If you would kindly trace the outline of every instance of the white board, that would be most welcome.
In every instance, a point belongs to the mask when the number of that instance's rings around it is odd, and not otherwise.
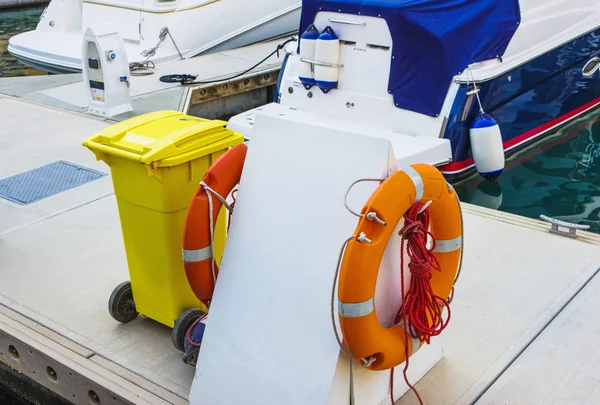
[[[230,404],[261,405],[327,405],[341,396],[332,392],[335,379],[338,386],[348,372],[337,364],[340,354],[331,323],[331,291],[335,269],[342,244],[353,232],[359,220],[344,208],[344,196],[351,183],[360,178],[383,178],[396,169],[391,141],[292,120],[279,116],[258,115],[256,121],[242,177],[219,278],[210,311],[211,323],[206,328],[189,402],[194,405]],[[353,189],[347,201],[358,212],[377,186],[377,182],[357,184]],[[365,371],[366,381],[372,383],[375,373]],[[379,393],[378,403],[387,396],[387,388]],[[427,364],[426,370],[442,357],[436,355],[436,360]],[[382,372],[377,379],[381,385]]]

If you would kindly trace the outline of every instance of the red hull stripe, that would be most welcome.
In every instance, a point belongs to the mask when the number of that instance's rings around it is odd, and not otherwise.
[[[506,151],[514,148],[552,129],[561,125],[579,115],[591,109],[600,103],[600,97],[579,107],[563,115],[552,120],[545,124],[535,128],[511,139],[503,143],[504,149]],[[454,174],[474,166],[474,159],[471,157],[463,161],[450,163],[439,167],[441,172],[447,174]]]

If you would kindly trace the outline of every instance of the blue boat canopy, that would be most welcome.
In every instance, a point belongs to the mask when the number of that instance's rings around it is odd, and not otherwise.
[[[323,11],[380,17],[387,21],[393,41],[391,67],[388,89],[393,96],[396,107],[432,116],[439,116],[449,86],[453,77],[462,72],[470,63],[502,57],[520,22],[519,0],[303,0],[300,34],[313,22],[317,13]],[[326,27],[317,27],[320,31]]]

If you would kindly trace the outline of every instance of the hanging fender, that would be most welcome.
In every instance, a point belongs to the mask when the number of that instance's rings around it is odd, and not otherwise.
[[[393,368],[403,363],[421,347],[422,341],[407,334],[401,322],[390,328],[383,327],[377,318],[374,305],[374,298],[379,267],[390,238],[396,226],[413,204],[420,202],[428,202],[432,233],[436,239],[434,254],[439,263],[441,271],[432,271],[430,280],[433,293],[447,301],[459,272],[462,249],[462,218],[459,200],[454,190],[435,167],[424,164],[416,164],[396,172],[380,184],[361,211],[362,216],[355,231],[354,236],[347,244],[341,263],[338,290],[338,315],[344,341],[353,357],[366,368],[379,371]]]
[[[188,211],[184,227],[182,246],[182,256],[187,279],[192,290],[198,299],[206,304],[212,297],[218,272],[218,267],[215,262],[213,275],[213,252],[211,228],[214,230],[219,213],[223,205],[221,201],[213,195],[209,195],[205,187],[201,185],[193,198]],[[235,146],[227,151],[213,163],[203,178],[203,184],[225,199],[239,182],[242,172],[247,151],[247,146],[243,143]],[[209,208],[212,202],[212,225],[210,221],[211,215]]]
[[[317,85],[323,93],[327,93],[338,84],[339,74],[340,52],[340,43],[339,38],[330,26],[327,26],[317,38],[315,46],[315,61],[318,62],[314,67],[314,78]]]
[[[471,124],[469,134],[472,153],[475,162],[476,168],[480,175],[489,180],[496,180],[503,172],[505,165],[505,158],[503,142],[501,132],[498,123],[490,116],[482,112]]]
[[[317,40],[320,34],[317,28],[312,23],[302,35],[300,39],[300,59],[311,61],[315,60],[315,53]],[[299,78],[306,90],[310,90],[315,83],[313,68],[310,62],[301,62]]]

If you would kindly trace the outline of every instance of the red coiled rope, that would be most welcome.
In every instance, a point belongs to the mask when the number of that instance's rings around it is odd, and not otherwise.
[[[423,401],[414,386],[408,381],[407,372],[409,366],[408,347],[409,336],[429,344],[432,336],[438,336],[447,326],[451,316],[449,302],[433,292],[431,285],[432,269],[441,271],[440,266],[433,252],[435,248],[435,237],[429,230],[429,215],[426,205],[422,203],[415,203],[404,216],[405,222],[402,232],[402,236],[400,256],[401,278],[401,287],[403,295],[405,290],[404,279],[404,254],[405,246],[410,262],[408,266],[411,273],[410,285],[407,292],[403,297],[402,304],[394,320],[395,325],[402,321],[404,326],[405,340],[405,350],[407,354],[407,358],[403,372],[406,383],[415,394],[420,404],[423,405]],[[393,384],[394,380],[394,369],[392,368],[390,375],[390,394],[392,405],[394,404]],[[433,240],[431,248],[427,248],[428,236]],[[449,312],[444,321],[443,314],[444,307]]]

